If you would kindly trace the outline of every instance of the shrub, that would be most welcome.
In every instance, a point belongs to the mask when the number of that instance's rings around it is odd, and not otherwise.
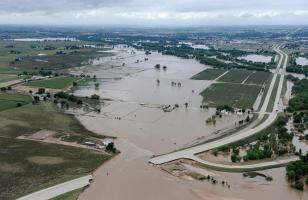
[[[296,181],[295,184],[292,185],[292,187],[298,190],[304,190],[304,184],[300,181]]]

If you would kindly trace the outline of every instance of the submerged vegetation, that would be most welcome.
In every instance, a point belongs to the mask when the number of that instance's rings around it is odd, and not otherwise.
[[[253,136],[234,143],[232,143],[213,150],[213,154],[217,156],[219,151],[230,153],[230,157],[232,162],[239,162],[244,161],[259,160],[269,158],[274,158],[279,156],[290,155],[295,155],[295,148],[291,141],[292,141],[293,137],[293,133],[289,133],[285,127],[286,126],[287,118],[284,116],[279,116],[273,124],[267,128],[256,135]],[[240,151],[243,151],[242,156],[240,155]]]
[[[289,102],[289,106],[287,109],[288,112],[292,113],[293,117],[294,127],[300,132],[302,132],[307,129],[308,115],[308,80],[304,79],[300,80],[293,77],[294,78],[290,78],[294,81],[294,87],[293,85],[292,92],[293,96],[290,100]]]
[[[308,185],[308,153],[305,155],[301,155],[299,161],[295,161],[290,163],[286,166],[287,173],[286,174],[291,184],[291,186],[299,190],[304,190],[304,186],[305,184]]]

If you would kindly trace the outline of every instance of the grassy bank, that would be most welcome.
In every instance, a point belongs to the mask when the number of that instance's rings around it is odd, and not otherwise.
[[[60,89],[66,89],[72,86],[74,82],[78,81],[81,78],[75,77],[57,77],[52,79],[44,80],[32,81],[25,84],[27,86],[43,88]]]
[[[270,98],[268,105],[266,109],[267,112],[272,112],[273,110],[276,97],[279,83],[280,81],[281,76],[279,75],[277,75],[277,78],[274,85]]]
[[[73,191],[72,191],[61,195],[57,197],[50,199],[53,200],[77,200],[77,199],[79,195],[82,191],[82,189],[78,189]]]

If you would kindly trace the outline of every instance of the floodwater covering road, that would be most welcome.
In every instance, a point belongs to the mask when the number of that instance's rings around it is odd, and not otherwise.
[[[253,135],[257,133],[266,128],[274,122],[277,116],[278,112],[278,104],[282,93],[285,71],[287,65],[288,55],[279,49],[281,47],[275,47],[274,50],[280,55],[280,59],[276,69],[276,72],[273,77],[267,94],[264,102],[261,108],[259,118],[261,119],[265,116],[261,113],[264,113],[269,105],[270,98],[274,90],[274,86],[279,73],[280,75],[279,83],[277,93],[275,97],[275,101],[273,111],[265,121],[257,126],[249,130],[244,130],[239,132],[212,142],[178,151],[160,156],[155,157],[149,160],[149,162],[158,165],[183,158],[185,158],[199,162],[200,162],[200,159],[194,155],[199,153],[213,149],[230,143],[235,142]],[[282,161],[278,162],[268,162],[264,163],[256,164],[252,166],[244,166],[246,165],[237,166],[238,168],[249,169],[253,167],[261,167],[281,166]],[[289,158],[291,159],[284,160],[283,163],[287,163],[295,160],[299,158]],[[217,164],[209,162],[204,161],[208,165],[215,167]],[[228,168],[227,164],[220,167]],[[235,166],[229,166],[229,168],[235,168]],[[284,64],[282,62],[284,58]]]
[[[198,108],[202,99],[199,93],[211,84],[211,81],[195,81],[188,78],[208,67],[194,60],[177,58],[156,53],[146,56],[143,52],[119,46],[113,52],[117,55],[96,60],[95,64],[76,69],[75,74],[83,72],[87,74],[96,75],[101,87],[97,89],[90,85],[79,89],[75,94],[82,96],[89,96],[95,93],[102,97],[110,100],[101,105],[101,114],[92,112],[85,114],[75,113],[77,117],[87,128],[100,134],[119,137],[114,143],[122,153],[107,162],[94,172],[94,182],[80,195],[79,199],[84,200],[154,200],[158,199],[165,200],[175,199],[180,200],[206,200],[210,199],[225,200],[244,199],[249,195],[251,200],[257,200],[260,196],[273,198],[273,194],[278,194],[279,199],[300,199],[301,195],[290,189],[284,180],[284,169],[280,168],[269,172],[275,180],[271,183],[261,180],[255,180],[244,179],[241,174],[236,174],[213,172],[222,176],[232,184],[231,189],[215,186],[207,183],[178,178],[148,164],[150,156],[164,153],[176,150],[200,138],[214,135],[220,130],[226,130],[234,127],[234,123],[245,116],[229,115],[224,116],[215,126],[206,124],[205,120],[215,113],[214,109],[205,110]],[[159,106],[165,104],[180,104],[179,108],[169,112],[163,112]],[[156,64],[167,65],[167,70],[156,70],[152,67]],[[171,87],[171,81],[182,83],[181,87]],[[186,102],[190,103],[187,109],[182,105]],[[159,78],[160,83],[156,84]]]

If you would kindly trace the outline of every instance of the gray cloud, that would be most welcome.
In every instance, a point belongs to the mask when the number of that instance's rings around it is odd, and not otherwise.
[[[98,23],[128,23],[132,24],[137,23],[147,23],[147,21],[158,23],[171,23],[176,22],[180,23],[191,19],[191,23],[205,23],[208,21],[215,21],[227,24],[232,20],[236,23],[240,23],[241,19],[252,20],[248,23],[261,22],[267,23],[266,19],[271,18],[273,22],[280,22],[279,16],[289,17],[289,21],[296,23],[303,23],[304,19],[308,17],[308,0],[240,0],[51,0],[53,1],[45,0],[0,0],[0,23],[15,23],[21,20],[25,23],[41,23],[45,21],[57,23]]]

